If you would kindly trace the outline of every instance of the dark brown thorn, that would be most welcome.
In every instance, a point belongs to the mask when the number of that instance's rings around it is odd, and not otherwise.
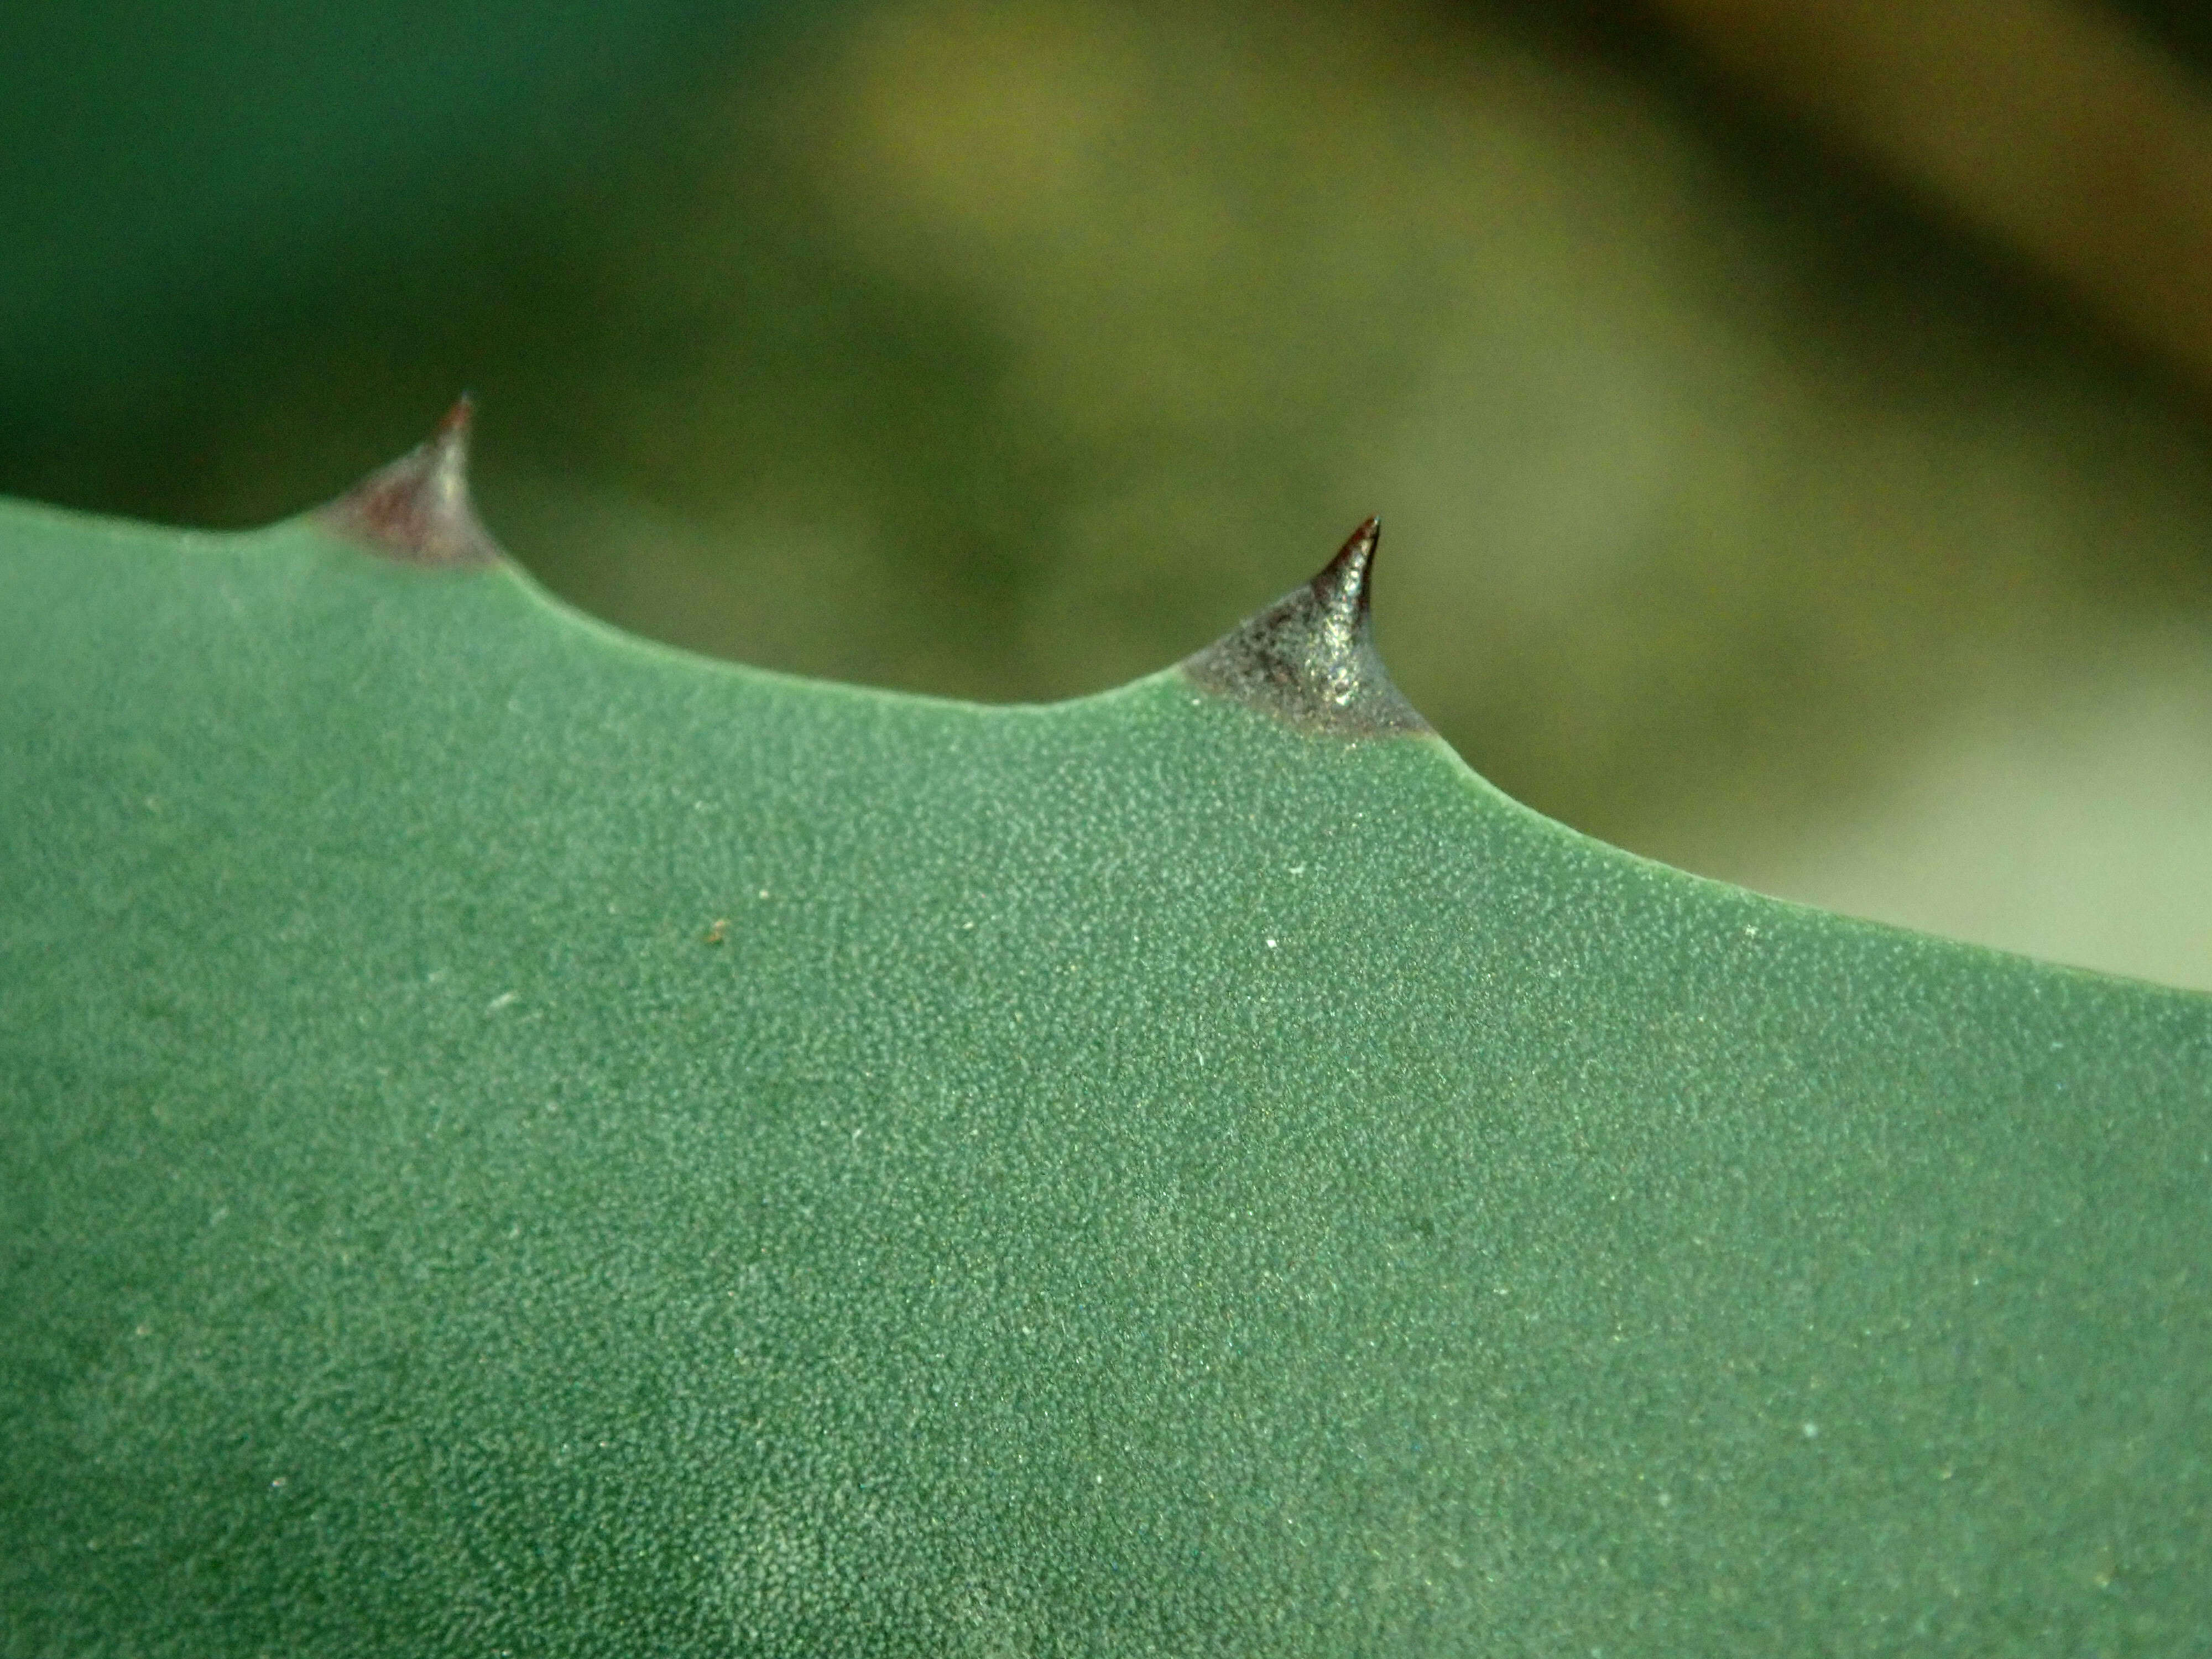
[[[1332,617],[1342,617],[1352,627],[1370,614],[1372,566],[1380,535],[1380,516],[1370,516],[1354,530],[1334,557],[1316,574],[1310,585],[1316,597]]]
[[[431,438],[404,456],[374,472],[313,515],[318,523],[384,556],[410,563],[451,568],[477,567],[498,562],[503,553],[473,512],[467,481],[468,447],[473,414],[473,401],[465,393],[445,416]]]
[[[1305,730],[1349,737],[1371,737],[1430,729],[1392,684],[1373,645],[1370,608],[1374,556],[1379,540],[1379,519],[1370,518],[1355,530],[1332,561],[1309,582],[1183,663],[1183,672],[1201,688],[1257,707]]]

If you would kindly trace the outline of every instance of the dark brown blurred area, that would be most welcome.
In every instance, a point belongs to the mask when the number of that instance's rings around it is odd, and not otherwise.
[[[1937,208],[2067,285],[2120,330],[2204,386],[2212,383],[2212,98],[2159,41],[2123,15],[2073,0],[1649,0],[1653,9],[1743,83],[1893,175]]]
[[[18,404],[0,448],[7,489],[189,523],[243,524],[301,509],[413,442],[465,385],[480,398],[479,490],[486,516],[522,563],[572,601],[642,632],[769,666],[952,696],[1022,700],[1078,696],[1166,665],[1308,574],[1368,512],[1386,520],[1376,604],[1382,650],[1408,695],[1479,771],[1538,808],[1642,853],[1793,896],[2120,971],[2212,985],[2212,147],[2188,23],[2039,0],[1416,3],[908,0],[810,10],[698,44],[605,138],[445,222],[433,243],[301,238],[300,257],[132,357],[158,365],[101,399]]]

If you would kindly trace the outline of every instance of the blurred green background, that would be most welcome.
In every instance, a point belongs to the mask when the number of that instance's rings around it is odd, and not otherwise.
[[[1310,572],[1370,511],[1387,523],[1376,609],[1382,650],[1407,692],[1477,769],[1535,807],[1632,850],[1784,896],[2112,970],[2212,988],[2212,418],[2199,382],[1954,210],[1718,70],[1656,12],[1585,1],[1241,0],[552,4],[501,0],[195,9],[101,0],[0,17],[0,54],[27,82],[0,112],[0,492],[195,525],[245,525],[301,510],[415,442],[464,386],[481,400],[477,479],[483,515],[523,565],[575,604],[645,634],[772,667],[964,697],[1036,701],[1094,691],[1172,662]]]

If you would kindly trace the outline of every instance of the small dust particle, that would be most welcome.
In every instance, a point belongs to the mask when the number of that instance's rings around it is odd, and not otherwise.
[[[519,1000],[519,992],[508,990],[494,998],[488,1005],[487,1012],[499,1012],[511,1006]]]
[[[1820,1431],[1817,1423],[1808,1421],[1802,1425],[1802,1431],[1803,1437],[1809,1440],[1818,1437]]]
[[[726,942],[730,922],[726,917],[715,920],[702,936],[702,941],[708,945],[718,945]]]

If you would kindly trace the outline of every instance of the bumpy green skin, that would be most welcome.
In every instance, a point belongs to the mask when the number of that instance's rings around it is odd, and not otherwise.
[[[0,532],[0,1652],[47,1654],[2178,1654],[2212,1626],[2212,1002],[1846,922],[1698,881],[1591,843],[1504,800],[1431,738],[1304,735],[1170,675],[1050,709],[981,709],[791,682],[678,656],[563,613],[510,572],[404,569],[297,525],[243,538],[189,537],[10,508]]]

